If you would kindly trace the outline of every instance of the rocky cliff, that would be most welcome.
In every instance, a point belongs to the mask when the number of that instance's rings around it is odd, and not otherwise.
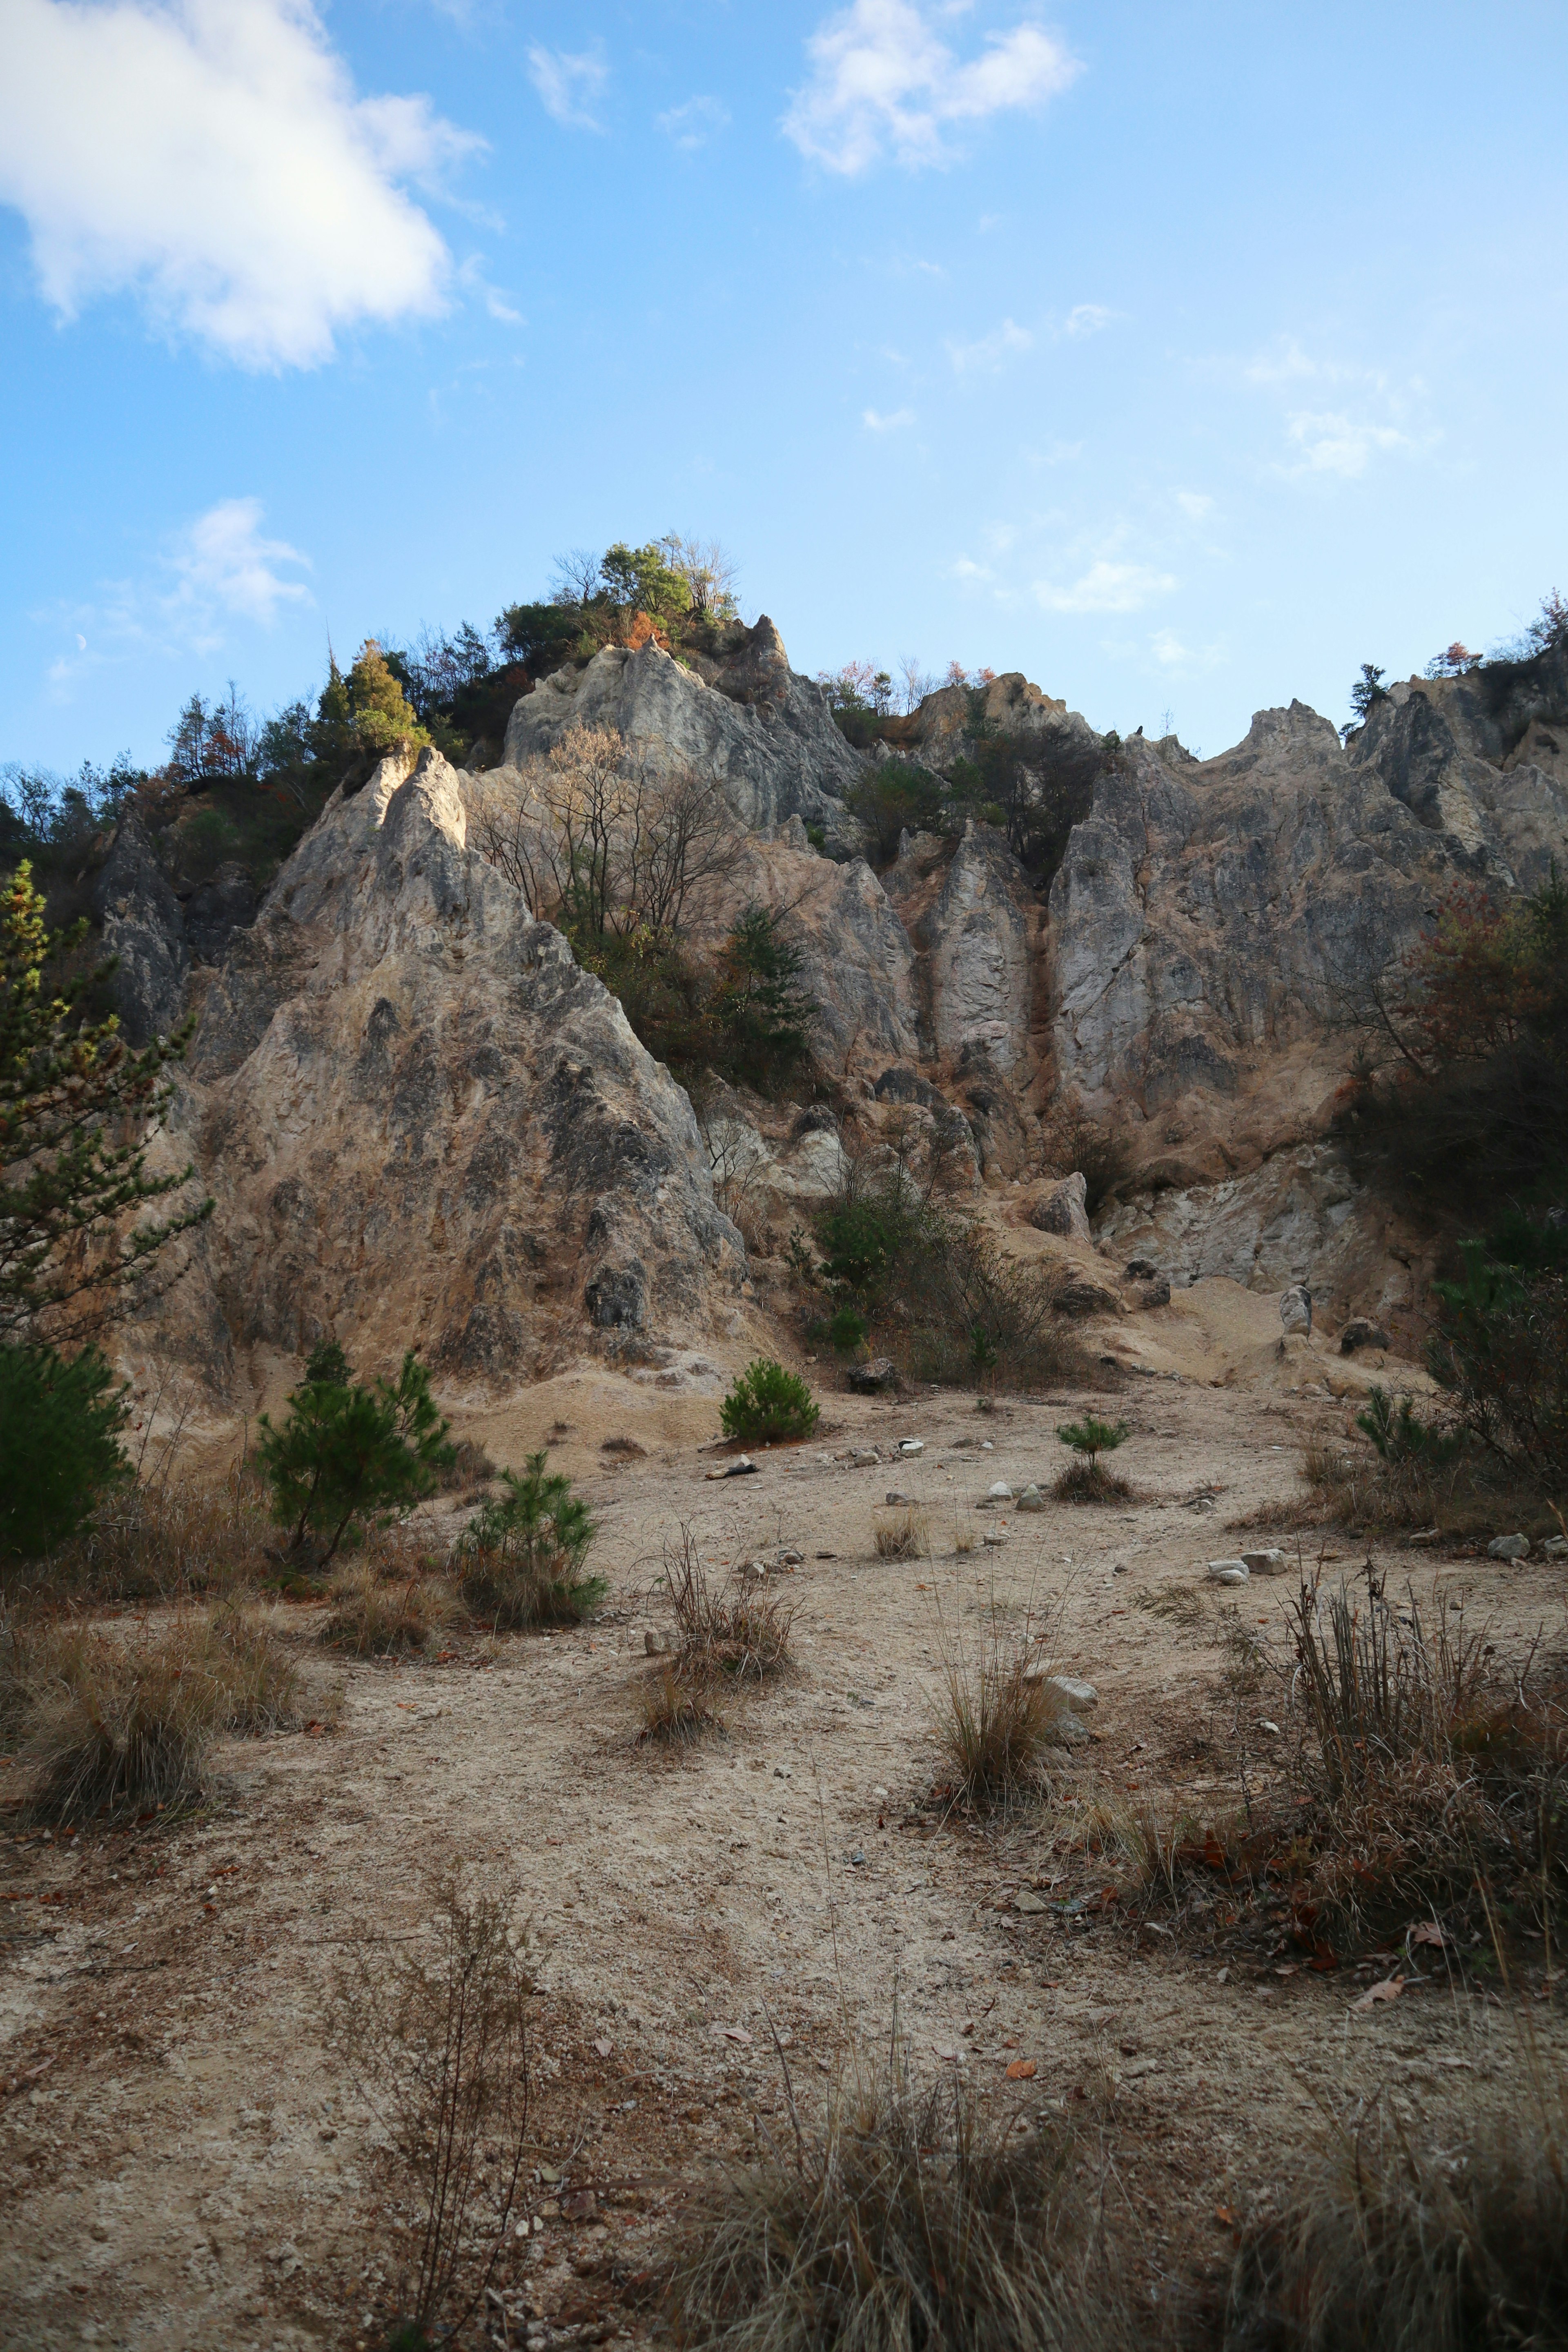
[[[508,1385],[533,1377],[590,1343],[637,1358],[726,1327],[745,1291],[741,1238],[716,1205],[689,1098],[640,1046],[617,1004],[506,881],[469,850],[460,778],[433,751],[409,772],[389,760],[354,797],[336,797],[295,852],[205,992],[169,1148],[189,1149],[217,1207],[158,1318],[200,1360],[226,1364],[256,1346],[300,1354],[323,1337],[337,1338],[356,1362],[391,1362],[415,1339],[445,1380]]]

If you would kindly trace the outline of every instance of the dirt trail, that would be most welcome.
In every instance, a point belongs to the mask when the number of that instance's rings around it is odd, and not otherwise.
[[[757,1476],[710,1482],[712,1402],[585,1373],[484,1432],[502,1459],[568,1420],[555,1455],[584,1486],[604,1524],[594,1563],[612,1583],[605,1619],[578,1633],[454,1643],[445,1663],[334,1668],[311,1647],[311,1611],[281,1612],[321,1690],[343,1685],[338,1727],[228,1748],[224,1791],[206,1814],[173,1831],[10,1844],[1,1904],[0,2345],[39,2352],[94,2343],[168,2352],[359,2344],[383,2257],[362,2111],[323,2024],[331,1970],[363,1936],[416,1932],[434,1871],[458,1862],[515,1885],[538,1958],[541,2158],[596,2194],[597,2216],[559,2219],[548,2180],[531,2198],[545,2226],[524,2260],[538,2345],[642,2334],[637,2283],[707,2159],[785,2128],[778,2033],[798,2093],[809,2104],[848,2042],[886,2042],[896,2013],[918,2074],[954,2064],[1028,2110],[1109,2099],[1117,2192],[1131,2200],[1151,2273],[1223,2262],[1231,2242],[1215,2210],[1249,2205],[1284,2178],[1317,2127],[1317,2104],[1389,2086],[1399,2114],[1442,2127],[1520,2079],[1520,2011],[1545,2047],[1562,2052],[1563,2018],[1552,2000],[1452,1995],[1439,1973],[1365,2015],[1350,2003],[1369,1979],[1230,1964],[1202,1933],[1139,1938],[1108,1908],[1064,1908],[1115,1877],[1066,1853],[1073,1801],[1181,1795],[1198,1815],[1238,1802],[1229,1740],[1239,1706],[1254,1789],[1272,1769],[1262,1701],[1226,1688],[1224,1643],[1233,1628],[1280,1624],[1293,1579],[1205,1587],[1202,1564],[1236,1546],[1225,1521],[1292,1491],[1301,1436],[1344,1421],[1342,1404],[1149,1379],[1121,1402],[1134,1433],[1120,1457],[1137,1498],[1120,1509],[978,1510],[990,1483],[1048,1477],[1065,1459],[1053,1429],[1084,1400],[1067,1394],[985,1415],[954,1393],[898,1405],[837,1397],[817,1444],[759,1454]],[[928,1802],[942,1774],[930,1721],[947,1656],[978,1649],[992,1617],[1049,1616],[1058,1664],[1098,1686],[1091,1738],[1061,1760],[1060,1804],[973,1825]],[[635,1745],[647,1631],[668,1624],[658,1590],[661,1548],[686,1522],[714,1568],[801,1552],[777,1580],[795,1609],[795,1675],[731,1709],[729,1732],[673,1760]],[[1562,1626],[1563,1571],[1387,1549],[1378,1562],[1495,1618],[1503,1653]],[[872,1556],[874,1515],[891,1487],[928,1507],[932,1558],[890,1564]],[[919,1457],[855,1468],[831,1455],[919,1437]],[[647,1453],[609,1465],[605,1434],[632,1436]],[[1365,1556],[1335,1546],[1327,1572]]]

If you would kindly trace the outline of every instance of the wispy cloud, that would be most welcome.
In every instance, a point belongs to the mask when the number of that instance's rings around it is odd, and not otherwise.
[[[1418,446],[1412,436],[1391,425],[1381,425],[1341,412],[1298,413],[1287,418],[1287,437],[1300,453],[1298,471],[1332,474],[1350,480],[1363,476],[1373,454],[1398,449],[1410,450]]]
[[[688,151],[698,150],[729,125],[731,119],[729,110],[714,96],[698,95],[656,117],[657,127],[671,139],[676,147]]]
[[[5,71],[0,77],[0,198],[23,213],[44,298],[67,319],[100,294],[132,292],[161,328],[192,335],[229,359],[256,369],[313,365],[331,356],[337,333],[355,325],[432,315],[443,309],[451,261],[443,239],[401,183],[434,187],[455,161],[484,143],[444,121],[423,97],[360,98],[308,0],[174,0],[158,8],[132,0],[4,0]]]
[[[1188,520],[1194,522],[1204,520],[1213,509],[1215,501],[1209,494],[1179,490],[1174,493],[1175,504]]]
[[[916,420],[915,412],[906,406],[885,415],[869,407],[863,412],[862,421],[866,427],[875,433],[885,433],[900,429],[913,424]]]
[[[1022,23],[1008,32],[989,36],[982,52],[962,61],[935,27],[962,11],[935,0],[853,0],[853,5],[825,20],[806,42],[811,78],[793,97],[782,128],[805,156],[840,175],[857,176],[889,154],[906,168],[947,164],[955,159],[949,134],[960,126],[977,125],[1004,111],[1036,108],[1068,86],[1080,69],[1062,43],[1036,26]]]
[[[285,574],[310,569],[308,559],[286,541],[261,535],[262,504],[257,498],[237,498],[217,501],[174,539],[165,561],[176,585],[161,602],[169,618],[180,612],[232,614],[269,625],[280,604],[310,602],[306,584]]]
[[[1114,315],[1110,310],[1099,304],[1086,303],[1076,306],[1068,315],[1061,331],[1068,338],[1075,340],[1085,339],[1100,331],[1110,323]]]
[[[1008,356],[1033,349],[1035,337],[1009,318],[989,334],[966,344],[948,339],[946,348],[954,369],[960,373],[978,372],[996,373]]]
[[[591,110],[606,85],[608,69],[602,45],[596,42],[587,50],[577,53],[550,50],[536,43],[528,51],[529,77],[548,114],[564,127],[599,131],[604,127]]]
[[[1102,558],[1093,562],[1076,582],[1064,587],[1043,582],[1035,583],[1034,593],[1037,602],[1047,610],[1067,614],[1133,613],[1176,587],[1176,578],[1146,565]]]

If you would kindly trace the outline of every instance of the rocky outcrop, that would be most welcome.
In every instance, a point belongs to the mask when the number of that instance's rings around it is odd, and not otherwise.
[[[791,670],[779,635],[764,615],[723,660],[705,661],[705,677],[650,641],[636,650],[605,647],[581,669],[567,667],[546,677],[515,705],[505,736],[504,763],[514,768],[548,751],[568,729],[578,725],[610,730],[623,736],[631,757],[661,779],[684,770],[718,780],[736,817],[752,831],[771,829],[795,814],[823,829],[830,840],[851,853],[860,847],[860,829],[845,809],[842,798],[864,772],[864,762],[837,727],[822,689]]]
[[[970,819],[922,928],[929,943],[932,1025],[937,1054],[955,1066],[983,1055],[992,1068],[1005,1076],[1016,1070],[1027,1054],[1033,992],[1029,926],[1025,911],[1029,885],[1002,835]]]
[[[253,928],[237,935],[205,1000],[172,1147],[189,1146],[217,1205],[163,1319],[195,1336],[210,1360],[218,1330],[238,1349],[262,1344],[297,1354],[330,1335],[359,1363],[393,1362],[415,1339],[444,1377],[505,1387],[592,1343],[624,1349],[705,1330],[742,1296],[746,1271],[741,1237],[719,1209],[689,1099],[637,1043],[618,1005],[500,876],[468,848],[460,779],[433,751],[413,771],[388,760],[356,796],[336,795],[276,878]]]
[[[178,1027],[184,986],[191,961],[179,900],[160,866],[153,841],[135,814],[126,814],[119,824],[92,894],[91,909],[101,924],[103,950],[117,964],[110,986],[122,1034],[130,1046],[140,1048]]]

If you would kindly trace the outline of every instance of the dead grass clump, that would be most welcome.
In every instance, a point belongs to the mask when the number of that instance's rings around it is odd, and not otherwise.
[[[1360,2352],[1514,2352],[1520,2347],[1559,2347],[1568,2342],[1568,2107],[1562,2081],[1548,2088],[1536,2067],[1527,2112],[1485,2125],[1456,2150],[1421,2147],[1384,2112],[1336,2131],[1326,2160],[1283,2216],[1250,2229],[1234,2267],[1225,2326],[1224,2352],[1311,2352],[1352,2345]]]
[[[452,1597],[445,1585],[423,1573],[417,1565],[409,1570],[372,1558],[359,1560],[338,1574],[330,1590],[331,1608],[321,1625],[320,1638],[326,1645],[357,1655],[384,1655],[422,1649],[434,1631],[450,1621],[454,1613]]]
[[[647,1457],[647,1448],[628,1435],[613,1435],[601,1441],[600,1451],[612,1456],[626,1459],[642,1459]]]
[[[466,1492],[474,1499],[482,1500],[489,1486],[500,1473],[481,1442],[467,1438],[453,1445],[451,1461],[437,1473],[437,1490],[443,1493]]]
[[[1536,1486],[1499,1459],[1468,1448],[1452,1460],[1384,1456],[1369,1443],[1351,1437],[1332,1442],[1313,1442],[1302,1448],[1301,1469],[1311,1494],[1300,1522],[1279,1520],[1279,1525],[1333,1524],[1374,1531],[1435,1528],[1455,1538],[1493,1535],[1500,1527],[1521,1528],[1533,1537],[1559,1532],[1552,1510]]]
[[[161,1479],[112,1490],[100,1502],[91,1525],[49,1561],[42,1589],[46,1593],[94,1601],[173,1601],[261,1582],[271,1570],[270,1549],[275,1541],[260,1486],[242,1465],[218,1487]]]
[[[683,1526],[679,1551],[665,1548],[665,1576],[677,1629],[674,1671],[683,1681],[696,1684],[721,1678],[733,1683],[763,1682],[792,1664],[790,1643],[795,1612],[782,1598],[755,1584],[741,1585],[729,1577],[715,1590],[710,1584],[692,1530]]]
[[[677,2343],[706,2352],[822,2352],[823,2347],[861,2347],[863,2352],[1100,2352],[1138,2341],[1110,2297],[1089,2198],[1074,2168],[1072,2142],[1058,2126],[1020,2127],[1016,2116],[984,2117],[971,2094],[953,2080],[920,2093],[895,2065],[879,2080],[837,2084],[820,2126],[807,2130],[795,2116],[793,2145],[748,2168],[735,2167],[703,2200],[673,2266],[667,2307]]]
[[[123,1640],[110,1633],[74,1624],[41,1629],[27,1635],[20,1656],[22,1753],[34,1776],[28,1811],[36,1819],[74,1822],[100,1814],[113,1818],[177,1806],[199,1796],[207,1776],[213,1741],[226,1732],[271,1728],[292,1719],[297,1671],[260,1622],[233,1614],[225,1620],[185,1619],[158,1633]]]
[[[1131,1498],[1132,1490],[1129,1482],[1108,1470],[1098,1461],[1076,1457],[1054,1480],[1050,1490],[1054,1498],[1067,1503],[1095,1505],[1124,1501]]]
[[[1065,1702],[1049,1686],[1036,1639],[1026,1629],[1022,1636],[1008,1635],[994,1613],[978,1660],[953,1655],[946,1663],[943,1696],[937,1702],[936,1734],[950,1769],[952,1791],[958,1801],[979,1807],[1005,1806],[1040,1792],[1046,1750],[1055,1740]]]
[[[722,1718],[707,1702],[701,1691],[684,1683],[673,1664],[664,1664],[647,1678],[638,1695],[643,1721],[637,1743],[677,1747],[690,1746],[709,1734],[724,1728]]]
[[[928,1557],[930,1549],[929,1525],[926,1514],[917,1507],[894,1507],[879,1517],[874,1529],[874,1546],[877,1558],[891,1560],[906,1560]]]
[[[355,1969],[340,1972],[332,1990],[334,2038],[370,2106],[386,2128],[389,2143],[376,2157],[403,2192],[384,2206],[399,2238],[401,2311],[390,2318],[389,2339],[413,2346],[455,2340],[506,2273],[508,2242],[528,2140],[530,2095],[528,2001],[532,1987],[522,1938],[510,1927],[511,1902],[502,1895],[468,1894],[455,1875],[437,1882],[434,1915],[417,1950],[363,1949]]]

